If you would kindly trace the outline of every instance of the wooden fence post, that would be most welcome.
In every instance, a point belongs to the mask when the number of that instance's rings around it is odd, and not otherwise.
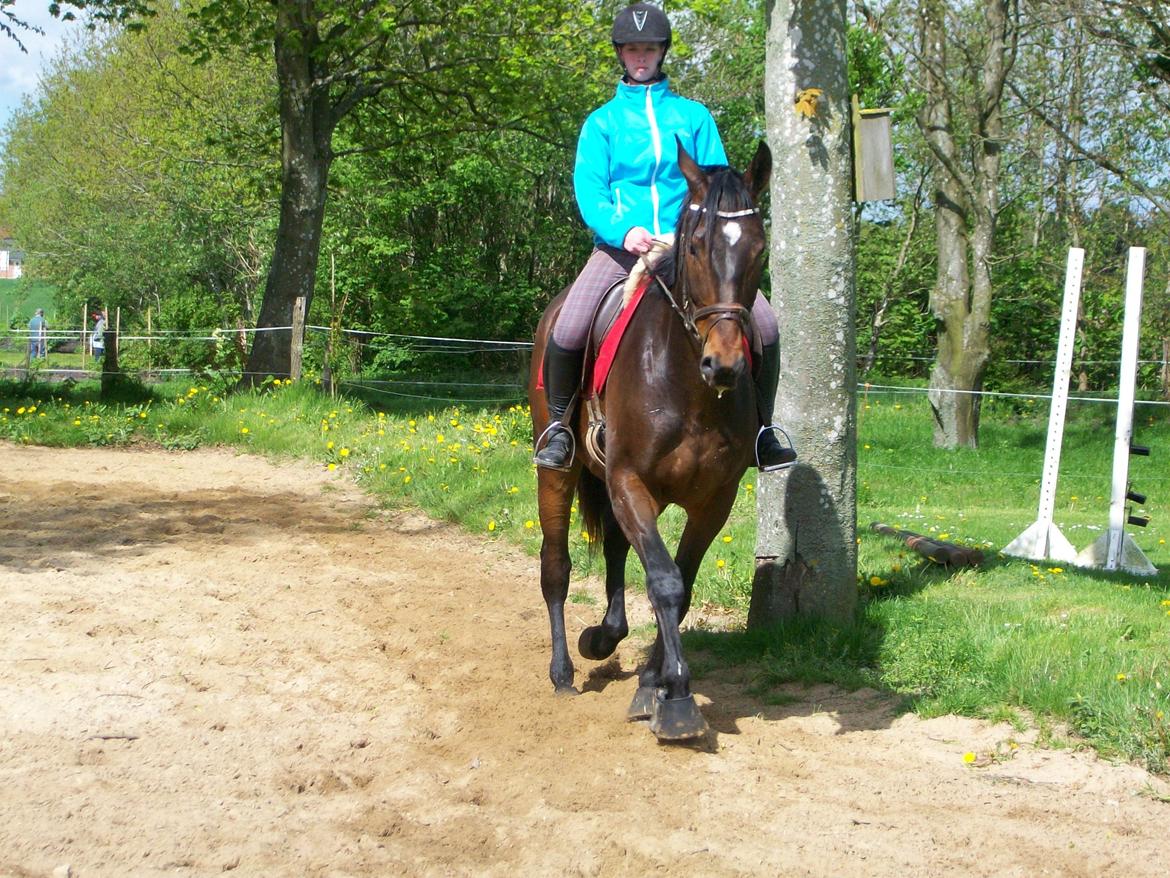
[[[305,305],[306,301],[304,296],[300,296],[295,299],[292,317],[290,360],[290,377],[294,380],[299,380],[302,375],[302,370],[305,318]]]

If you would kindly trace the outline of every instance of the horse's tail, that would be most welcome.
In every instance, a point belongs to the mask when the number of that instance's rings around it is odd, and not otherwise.
[[[585,531],[588,537],[589,554],[593,554],[601,543],[602,533],[602,515],[609,501],[604,482],[583,466],[578,483],[578,492],[579,504]]]

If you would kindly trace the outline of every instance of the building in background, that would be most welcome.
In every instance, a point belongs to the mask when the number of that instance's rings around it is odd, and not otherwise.
[[[0,279],[14,279],[22,277],[23,252],[17,248],[16,244],[7,229],[0,228]]]

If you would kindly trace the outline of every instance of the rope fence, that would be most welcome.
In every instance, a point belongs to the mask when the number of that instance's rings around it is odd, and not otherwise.
[[[525,398],[526,380],[505,380],[509,372],[520,377],[533,342],[387,333],[306,324],[306,338],[315,340],[319,352],[333,341],[346,348],[349,372],[332,380],[338,386],[382,396],[423,401],[510,404]],[[116,334],[121,371],[147,379],[199,374],[214,366],[208,361],[196,367],[164,364],[174,354],[167,349],[179,344],[206,345],[209,361],[218,349],[229,347],[238,358],[243,356],[247,338],[270,332],[292,332],[292,326],[269,327],[227,327],[186,331],[154,329],[148,334]],[[78,356],[77,348],[84,346],[90,359],[89,340],[80,329],[53,328],[38,334],[49,354],[32,365],[41,376],[80,379],[100,372],[96,365],[62,362],[63,357]],[[499,364],[501,381],[464,381],[427,379],[418,375],[419,367],[404,369],[401,377],[386,377],[379,371],[378,354],[389,352],[402,363],[439,358],[437,372],[484,371],[482,364],[455,361],[456,357],[476,357]],[[856,389],[862,396],[941,394],[969,395],[987,399],[1050,401],[1051,391],[959,390],[859,381]],[[17,328],[0,331],[0,373],[20,373],[29,370],[28,354],[34,333]],[[934,357],[895,354],[877,356],[879,362],[934,361]],[[1068,396],[1074,402],[1116,404],[1116,397],[1103,396]],[[1139,359],[1139,367],[1166,369],[1165,359]],[[1170,400],[1138,399],[1136,405],[1148,407],[1170,407]],[[216,369],[240,377],[264,377],[237,367]],[[1036,360],[1009,360],[1014,364],[1051,366],[1052,362]],[[1116,361],[1073,361],[1077,365],[1115,365]],[[487,389],[502,391],[503,395],[488,395]],[[501,365],[513,358],[510,370]],[[859,363],[868,356],[858,355]]]

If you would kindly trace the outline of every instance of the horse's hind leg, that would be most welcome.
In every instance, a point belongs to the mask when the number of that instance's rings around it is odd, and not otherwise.
[[[606,568],[607,611],[600,625],[586,627],[580,635],[578,649],[582,657],[597,661],[604,660],[613,654],[619,642],[629,635],[625,609],[625,570],[630,544],[613,514],[612,506],[607,501],[602,515],[603,537],[603,551]]]
[[[569,515],[576,473],[567,473],[541,468],[538,475],[538,505],[543,538],[541,549],[541,587],[549,617],[552,653],[549,675],[557,693],[576,694],[577,690],[573,687],[574,669],[568,650],[565,630],[564,607],[568,592],[571,563],[568,546]]]

